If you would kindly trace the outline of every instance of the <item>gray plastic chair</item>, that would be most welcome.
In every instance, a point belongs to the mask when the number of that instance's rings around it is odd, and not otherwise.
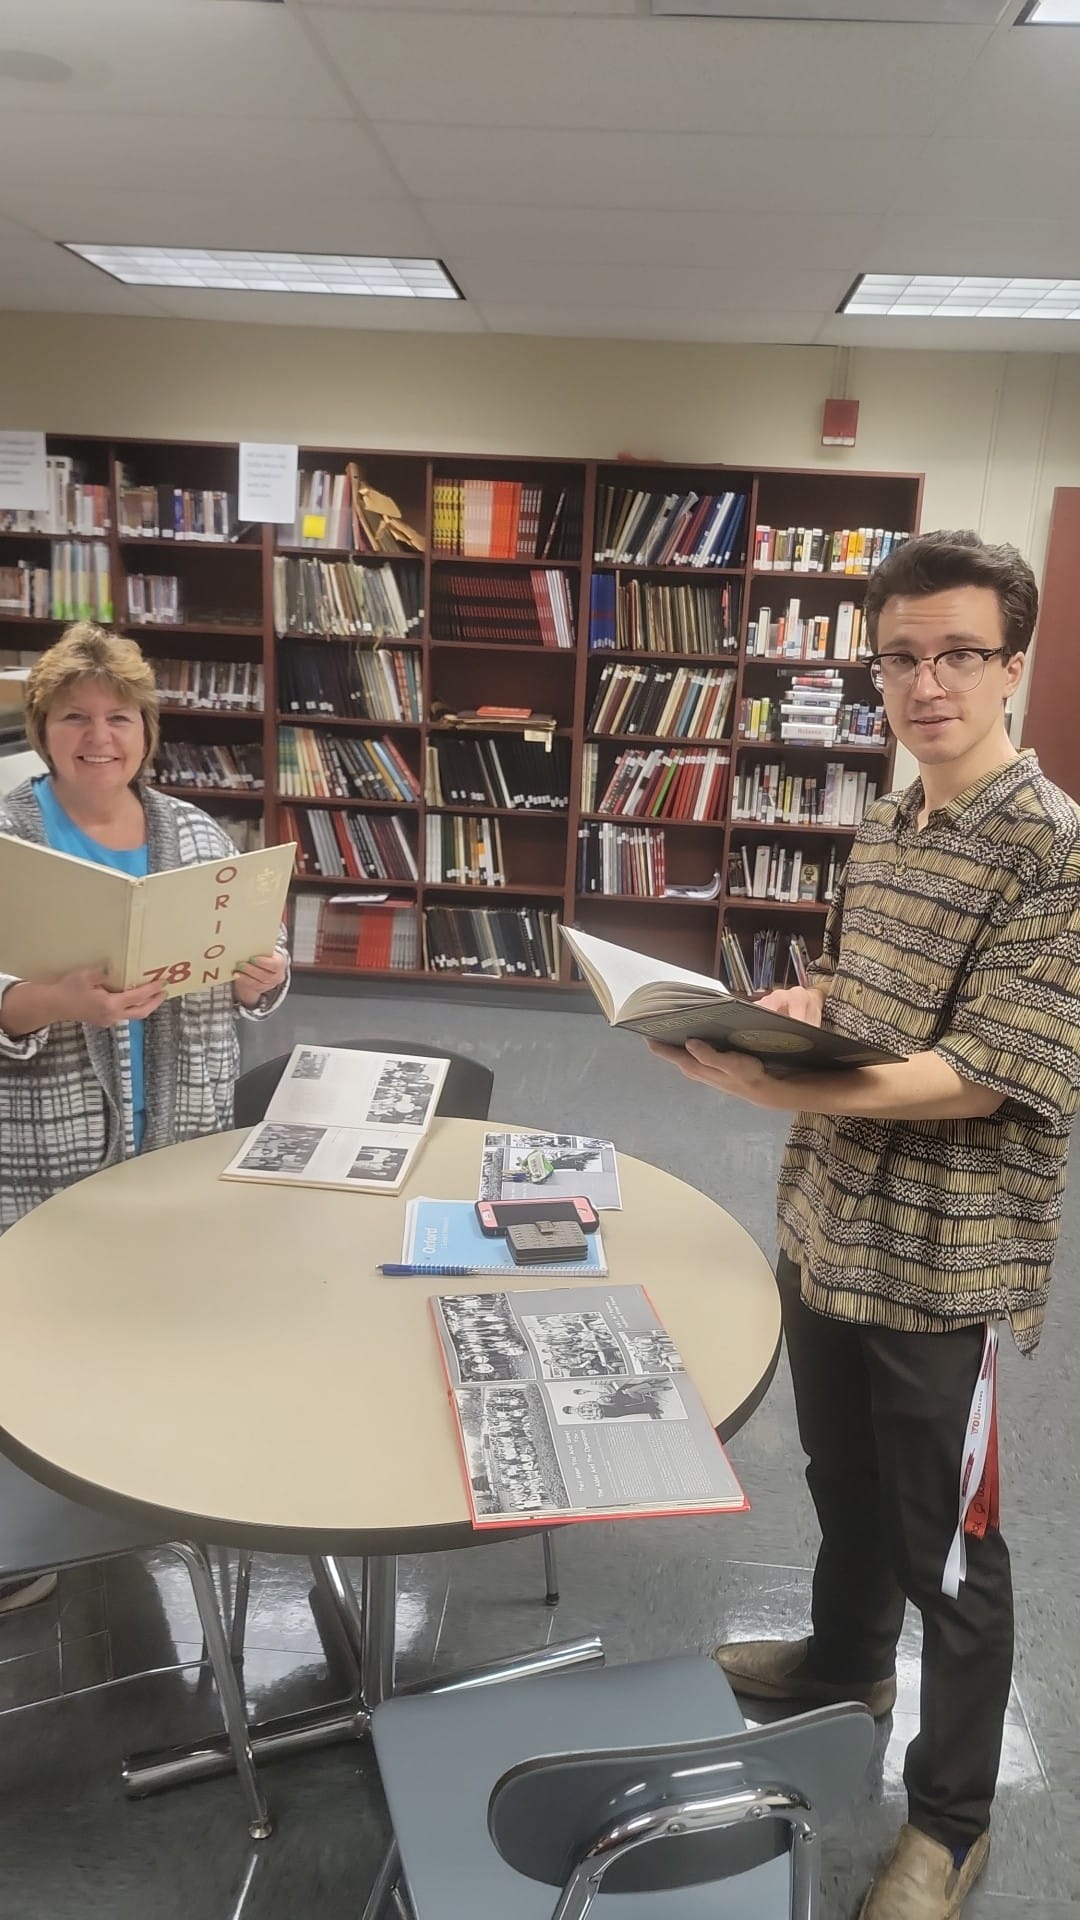
[[[219,1696],[227,1737],[248,1809],[249,1830],[254,1838],[264,1838],[272,1831],[267,1809],[258,1783],[249,1741],[244,1703],[229,1651],[205,1550],[191,1542],[164,1539],[146,1528],[75,1503],[44,1487],[0,1453],[0,1581],[39,1575],[82,1563],[163,1547],[181,1557],[188,1571]]]
[[[820,1890],[820,1826],[853,1799],[874,1745],[874,1721],[862,1706],[830,1707],[761,1728],[747,1729],[727,1681],[713,1660],[686,1657],[388,1701],[373,1716],[373,1737],[395,1836],[364,1911],[364,1920],[377,1920],[388,1909],[430,1920],[583,1920],[599,1896],[599,1920],[813,1920]]]

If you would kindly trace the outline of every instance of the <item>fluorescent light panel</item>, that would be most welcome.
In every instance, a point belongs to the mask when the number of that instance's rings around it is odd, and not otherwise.
[[[837,310],[842,314],[883,317],[1051,320],[1080,320],[1080,280],[965,276],[866,274],[860,277]]]
[[[1080,0],[1030,0],[1016,21],[1016,25],[1080,25]]]
[[[462,299],[462,295],[440,260],[239,250],[124,246],[61,243],[69,250],[125,284],[206,290],[255,291],[424,299]]]

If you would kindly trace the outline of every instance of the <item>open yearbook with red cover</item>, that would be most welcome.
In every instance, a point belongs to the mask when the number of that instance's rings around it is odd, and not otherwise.
[[[479,1529],[561,1520],[743,1511],[749,1505],[672,1340],[660,1323],[643,1287],[593,1285],[437,1296],[430,1301],[458,1425],[474,1526]]]

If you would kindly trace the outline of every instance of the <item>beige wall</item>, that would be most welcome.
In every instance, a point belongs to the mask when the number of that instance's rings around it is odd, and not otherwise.
[[[859,350],[850,354],[848,391],[861,402],[858,446],[850,451],[821,449],[820,410],[835,378],[833,349],[724,346],[358,332],[58,315],[0,314],[0,426],[85,433],[228,440],[244,437],[318,444],[611,457],[621,452],[661,459],[926,472],[923,526],[964,525],[1019,545],[1041,574],[1054,487],[1080,484],[1080,357]]]

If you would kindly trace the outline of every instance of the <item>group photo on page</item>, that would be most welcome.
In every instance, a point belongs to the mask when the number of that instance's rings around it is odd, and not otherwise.
[[[1079,1190],[1071,1151],[1080,1103],[1080,0],[8,0],[0,40],[0,1920],[711,1920],[1080,1920]]]

